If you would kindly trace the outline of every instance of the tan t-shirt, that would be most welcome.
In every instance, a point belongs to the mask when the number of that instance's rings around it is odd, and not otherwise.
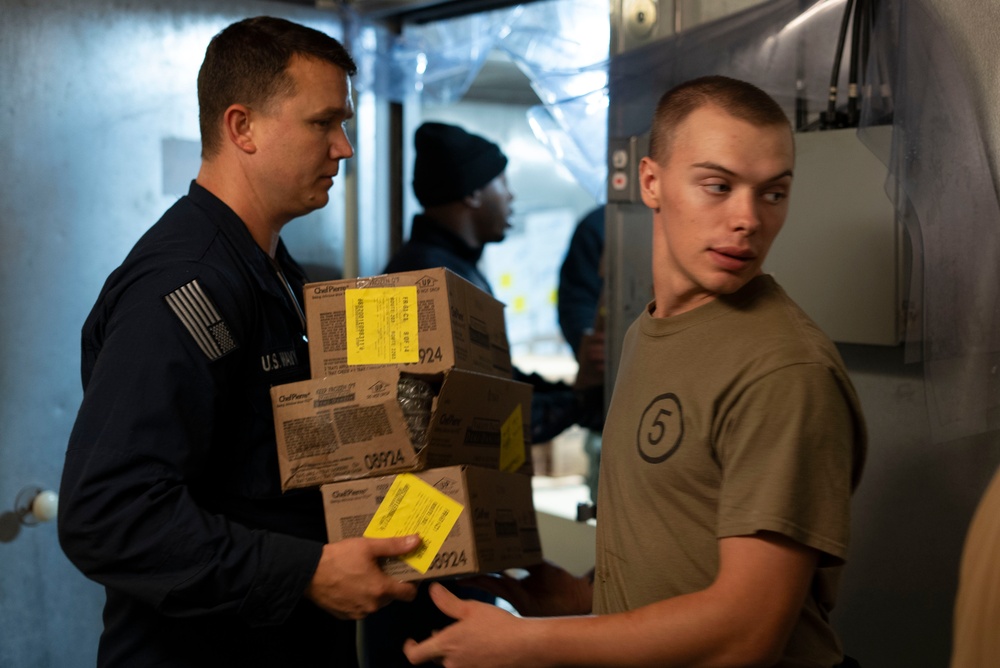
[[[718,570],[718,539],[767,531],[780,533],[823,553],[809,597],[780,666],[833,666],[842,659],[839,642],[828,622],[828,613],[834,602],[837,576],[847,554],[850,497],[864,460],[865,430],[859,404],[836,348],[769,276],[760,276],[738,292],[677,316],[656,320],[647,310],[630,328],[625,339],[619,372],[604,431],[598,502],[595,613],[620,612],[710,586]]]
[[[997,560],[1000,555],[1000,470],[991,481],[975,512],[966,537],[961,561],[959,585],[955,604],[953,649],[950,664],[951,668],[980,668],[986,666],[1000,666],[1000,565]]]

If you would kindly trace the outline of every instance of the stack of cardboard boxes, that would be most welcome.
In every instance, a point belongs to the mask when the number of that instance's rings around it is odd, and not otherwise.
[[[304,291],[312,379],[271,388],[282,488],[321,487],[330,541],[363,535],[386,536],[418,532],[425,541],[415,554],[385,562],[384,570],[402,580],[412,580],[500,570],[539,562],[541,551],[531,493],[529,445],[531,386],[513,380],[502,303],[452,272],[441,268],[309,284]]]

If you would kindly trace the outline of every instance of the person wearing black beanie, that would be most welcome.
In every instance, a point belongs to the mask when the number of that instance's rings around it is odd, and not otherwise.
[[[505,173],[508,160],[497,144],[454,125],[428,121],[417,129],[414,140],[416,155],[414,166],[413,191],[424,210],[414,218],[410,238],[385,267],[385,274],[443,266],[450,269],[492,295],[490,284],[477,266],[486,243],[503,241],[510,226],[512,194],[507,185]]]
[[[414,218],[410,238],[385,266],[384,274],[438,267],[445,267],[492,295],[492,287],[477,265],[486,244],[503,241],[510,224],[514,196],[507,185],[505,171],[509,161],[497,144],[457,126],[438,122],[425,122],[416,131],[414,141],[416,152],[412,189],[425,210]],[[525,374],[514,367],[514,379],[533,385],[532,417],[532,442],[539,443],[550,440],[575,423],[599,429],[603,416],[603,394],[600,388],[575,389],[564,383],[552,383],[535,374]]]
[[[414,193],[421,205],[425,208],[457,201],[488,185],[493,179],[504,173],[508,160],[498,145],[480,136],[472,134],[457,126],[436,122],[426,122],[418,128],[414,140],[416,151],[413,182]]]
[[[440,267],[449,269],[489,294],[493,294],[490,284],[477,265],[486,243],[501,242],[510,226],[512,194],[507,185],[505,173],[508,160],[497,144],[454,125],[427,121],[417,129],[414,139],[416,152],[413,181],[413,191],[424,210],[414,218],[409,239],[387,264],[384,274]],[[391,604],[365,619],[362,624],[367,665],[373,668],[392,668],[411,665],[402,652],[403,642],[408,638],[424,638],[451,622],[430,602],[426,586],[421,586],[415,601],[402,605]],[[536,373],[527,374],[514,367],[514,379],[532,384],[531,431],[533,443],[547,442],[574,424],[599,430],[603,422],[603,387],[574,388],[565,383],[548,381]],[[483,591],[449,585],[461,597],[483,599]]]

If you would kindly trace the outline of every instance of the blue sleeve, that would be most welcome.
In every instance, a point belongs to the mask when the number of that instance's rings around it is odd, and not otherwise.
[[[90,328],[97,323],[101,331],[85,332],[85,340],[100,340],[100,349],[85,377],[84,398],[68,445],[60,495],[59,538],[65,552],[82,572],[99,583],[145,603],[164,615],[193,616],[223,613],[237,614],[253,625],[281,623],[298,603],[320,559],[321,542],[246,526],[208,509],[203,501],[204,490],[227,481],[209,479],[218,468],[211,466],[218,442],[226,436],[219,409],[232,386],[233,355],[212,361],[201,351],[162,298],[173,289],[196,276],[216,297],[238,342],[244,325],[232,312],[237,304],[224,281],[206,269],[189,269],[191,276],[146,274],[112,297],[103,294],[100,306],[111,315],[87,321]]]
[[[560,269],[557,304],[559,323],[565,339],[577,354],[582,334],[594,326],[603,281],[599,271],[603,251],[605,234],[604,223],[604,207],[590,212],[576,227]]]

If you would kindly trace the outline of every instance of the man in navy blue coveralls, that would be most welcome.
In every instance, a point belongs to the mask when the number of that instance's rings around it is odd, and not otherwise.
[[[233,24],[212,38],[198,80],[203,163],[189,191],[146,233],[106,283],[82,331],[83,401],[69,442],[61,488],[60,541],[68,557],[86,575],[105,586],[107,594],[98,666],[356,666],[355,621],[393,600],[412,600],[416,588],[389,578],[378,568],[378,557],[407,553],[419,543],[415,536],[381,540],[358,538],[327,544],[321,497],[316,489],[281,494],[269,391],[272,386],[309,378],[309,364],[300,298],[305,277],[278,237],[285,223],[325,205],[340,161],[354,155],[343,126],[353,115],[350,78],[356,65],[341,44],[325,34],[278,18],[260,17]]]

